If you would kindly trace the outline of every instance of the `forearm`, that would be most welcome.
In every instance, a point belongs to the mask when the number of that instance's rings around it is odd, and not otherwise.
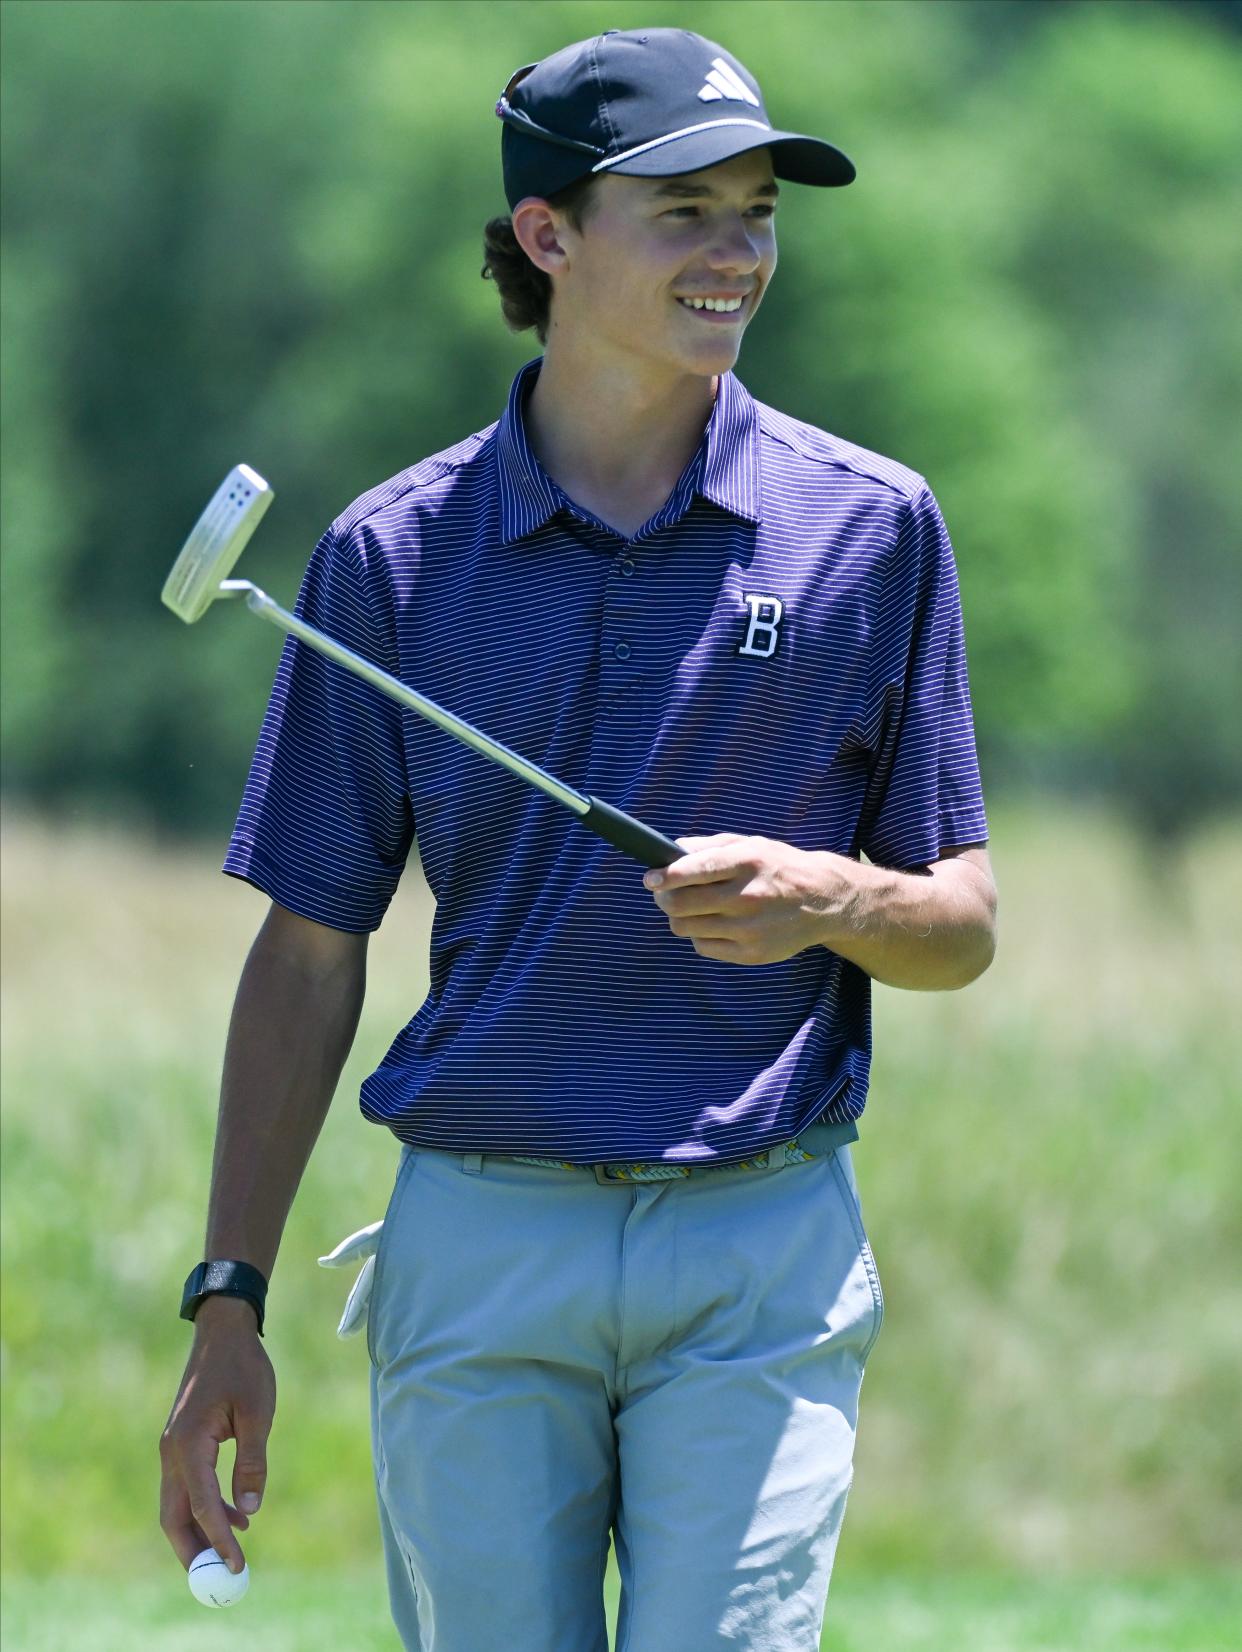
[[[269,920],[256,940],[242,973],[227,1040],[208,1214],[205,1256],[247,1261],[270,1278],[287,1215],[325,1117],[355,1033],[365,990],[365,938],[333,938],[330,956],[313,956],[282,943]]]
[[[811,857],[819,863],[817,882],[836,893],[823,903],[818,941],[886,985],[913,990],[952,990],[967,985],[986,970],[995,952],[995,889],[990,878],[976,866],[959,858],[937,862],[922,873],[906,873],[829,855]],[[847,888],[840,892],[843,871]]]

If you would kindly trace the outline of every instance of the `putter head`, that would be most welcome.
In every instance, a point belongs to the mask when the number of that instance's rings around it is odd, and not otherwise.
[[[275,495],[265,480],[248,466],[239,463],[229,473],[194,526],[168,576],[160,600],[185,623],[192,624],[202,617],[219,592],[220,582],[228,575]]]

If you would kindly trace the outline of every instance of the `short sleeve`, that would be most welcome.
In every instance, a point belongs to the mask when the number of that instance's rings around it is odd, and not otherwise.
[[[987,829],[975,743],[958,581],[951,543],[939,507],[926,486],[909,504],[895,545],[891,575],[885,590],[883,635],[874,657],[873,700],[878,739],[859,829],[858,845],[874,863],[900,869],[931,864],[946,848],[986,842]]]
[[[370,685],[294,638],[286,638],[223,870],[254,885],[282,906],[324,925],[359,934],[378,928],[395,890],[414,837],[399,707]],[[396,675],[398,668],[392,610],[382,568],[369,564],[365,545],[329,532],[316,545],[295,608],[299,617]]]

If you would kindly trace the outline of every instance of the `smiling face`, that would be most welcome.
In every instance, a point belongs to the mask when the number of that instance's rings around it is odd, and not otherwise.
[[[763,298],[777,260],[773,214],[777,189],[768,150],[757,149],[705,170],[665,179],[602,175],[578,228],[543,202],[523,201],[514,213],[514,229],[528,254],[554,283],[548,346],[602,366],[608,363],[648,369],[654,377],[711,376],[729,370],[736,362],[743,333]]]

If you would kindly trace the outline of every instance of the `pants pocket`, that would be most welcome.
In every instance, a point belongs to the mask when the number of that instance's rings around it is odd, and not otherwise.
[[[367,1314],[366,1335],[368,1354],[372,1364],[378,1368],[382,1362],[378,1352],[378,1336],[386,1260],[399,1222],[399,1200],[418,1156],[417,1149],[403,1143],[402,1157],[397,1171],[384,1219],[375,1256]]]
[[[882,1328],[885,1306],[879,1271],[866,1233],[856,1179],[848,1146],[843,1144],[834,1151],[831,1164],[833,1178],[846,1213],[852,1225],[870,1286],[874,1310],[873,1328],[862,1352],[861,1361],[865,1362]]]

